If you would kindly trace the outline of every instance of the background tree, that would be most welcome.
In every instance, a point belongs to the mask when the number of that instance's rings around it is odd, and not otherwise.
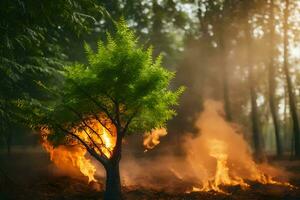
[[[39,105],[39,101],[44,101],[49,100],[49,93],[44,89],[43,85],[53,84],[59,82],[60,74],[56,71],[61,69],[63,64],[75,58],[79,59],[76,53],[81,51],[76,45],[82,45],[82,40],[88,35],[94,32],[96,19],[103,15],[104,9],[93,1],[42,1],[36,2],[28,0],[15,1],[5,0],[0,2],[0,88],[0,119],[1,123],[0,128],[1,136],[4,136],[9,151],[12,138],[12,131],[19,123],[26,127],[30,126],[29,114]],[[24,112],[24,107],[31,107],[30,112]]]
[[[284,31],[284,36],[283,34],[284,42],[284,64],[283,62],[284,68],[284,72],[286,80],[288,96],[289,96],[289,100],[291,116],[293,121],[294,146],[295,152],[295,156],[298,157],[300,156],[300,137],[299,139],[300,130],[298,118],[298,114],[295,97],[294,96],[293,85],[291,80],[291,76],[289,71],[288,54],[289,49],[288,48],[289,42],[288,35],[289,25],[290,5],[289,0],[285,0],[284,19],[284,25],[283,23]]]
[[[244,125],[243,132],[255,150],[254,134],[258,133],[258,138],[260,145],[260,149],[272,154],[276,152],[292,152],[291,148],[292,132],[288,127],[292,120],[292,113],[297,114],[298,110],[297,100],[299,96],[298,76],[299,54],[299,30],[298,26],[299,20],[299,2],[291,1],[289,8],[289,16],[287,20],[288,28],[286,35],[287,45],[283,44],[285,21],[284,15],[285,7],[285,2],[273,0],[273,9],[270,8],[270,1],[238,1],[234,0],[218,1],[201,0],[194,3],[194,13],[197,18],[198,31],[194,31],[188,37],[182,58],[178,65],[178,75],[174,83],[187,85],[187,90],[183,97],[176,118],[169,123],[173,133],[178,132],[193,131],[197,113],[202,110],[200,105],[203,98],[211,98],[223,101],[225,107],[229,108],[226,112],[227,118],[232,118],[234,122]],[[290,103],[285,106],[285,93],[288,89],[284,68],[284,60],[288,63],[290,74],[290,85],[295,97],[294,108],[291,113]],[[251,75],[253,92],[249,94],[249,79]],[[284,46],[286,46],[286,56],[284,56]],[[276,121],[272,120],[277,112]],[[248,68],[250,60],[252,68]],[[256,107],[255,112],[251,108]],[[285,128],[279,125],[283,124]]]
[[[252,130],[254,149],[256,158],[260,158],[262,154],[261,137],[260,130],[260,126],[258,113],[257,98],[257,94],[255,82],[255,75],[254,70],[253,55],[254,47],[253,49],[252,32],[251,34],[252,28],[250,22],[250,18],[253,6],[253,1],[248,1],[244,3],[244,10],[246,14],[245,21],[245,38],[247,45],[247,57],[248,77],[248,81],[250,94],[251,110],[251,114]]]
[[[171,107],[177,104],[177,99],[182,91],[182,87],[174,92],[169,89],[169,83],[175,74],[163,68],[161,64],[161,56],[154,60],[152,58],[152,48],[145,50],[137,44],[137,40],[133,32],[129,29],[123,20],[117,26],[116,34],[112,36],[108,34],[106,43],[99,41],[97,51],[95,54],[90,47],[86,44],[88,63],[72,65],[66,68],[64,85],[61,91],[63,91],[61,101],[51,110],[50,115],[46,116],[47,124],[51,131],[49,138],[57,142],[58,139],[71,138],[76,140],[81,145],[95,158],[104,166],[107,175],[106,184],[105,199],[116,200],[121,199],[121,189],[119,169],[119,163],[121,159],[122,140],[126,134],[149,131],[156,128],[164,127],[167,120],[171,119],[175,115],[175,111]],[[98,121],[116,139],[114,148],[107,155],[103,150],[105,143],[94,138],[101,138],[101,132],[88,123],[91,118]],[[76,127],[84,131],[86,135],[83,137],[75,131]]]
[[[276,46],[274,47],[275,28],[274,9],[274,1],[272,0],[270,1],[269,10],[270,10],[269,17],[269,49],[270,54],[269,56],[270,62],[269,60],[268,75],[268,81],[269,103],[271,115],[273,120],[274,128],[276,143],[276,152],[279,157],[282,153],[281,141],[280,136],[280,126],[278,116],[278,105],[275,94],[277,84],[275,79],[277,75],[277,73],[275,73],[279,70],[276,70],[274,61],[275,51]]]

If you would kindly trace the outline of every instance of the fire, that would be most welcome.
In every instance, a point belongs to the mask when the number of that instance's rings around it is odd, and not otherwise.
[[[67,137],[67,144],[54,147],[47,139],[50,133],[50,132],[46,127],[42,131],[42,144],[46,151],[50,154],[50,158],[53,163],[60,169],[64,171],[74,169],[74,168],[78,170],[85,176],[88,178],[88,182],[94,181],[97,182],[95,178],[96,168],[91,161],[87,156],[87,150],[82,144],[70,137]],[[88,146],[96,151],[100,155],[104,155],[109,159],[112,155],[112,153],[116,143],[116,132],[115,128],[112,124],[108,123],[100,123],[99,119],[91,118],[74,127],[70,130],[76,135],[80,137]]]
[[[44,140],[42,144],[43,146],[50,155],[50,158],[53,163],[60,169],[67,172],[71,172],[67,170],[69,170],[74,171],[70,173],[73,174],[77,172],[75,170],[79,169],[79,170],[84,176],[88,177],[88,182],[93,182],[91,181],[97,182],[95,178],[95,174],[96,170],[95,166],[91,163],[91,160],[85,157],[86,151],[85,149],[77,146],[63,146],[61,145],[55,148],[46,140]]]
[[[216,171],[213,178],[203,183],[202,189],[200,189],[196,187],[193,188],[194,191],[207,191],[214,190],[212,191],[224,192],[220,189],[219,185],[239,185],[244,188],[249,186],[244,182],[243,178],[232,176],[229,173],[228,161],[227,146],[225,142],[215,139],[211,139],[213,140],[208,141],[209,149],[209,155],[214,158],[216,159]]]
[[[207,179],[202,182],[202,188],[193,186],[191,191],[195,192],[202,191],[214,191],[222,193],[226,193],[219,186],[232,186],[239,185],[243,189],[249,187],[242,176],[234,175],[236,169],[229,167],[228,163],[228,159],[227,144],[223,141],[216,139],[211,140],[207,141],[209,151],[209,155],[215,159],[216,163],[216,167],[215,172],[213,176]],[[254,181],[264,184],[271,184],[282,185],[286,186],[293,187],[291,184],[284,182],[280,182],[276,181],[270,176],[262,172],[258,167],[253,160],[249,160],[248,165],[248,169],[252,175],[247,179]]]
[[[160,143],[160,142],[159,138],[167,135],[167,132],[165,128],[160,128],[162,129],[156,129],[150,132],[145,133],[144,136],[143,144],[146,149],[145,152],[150,149],[152,149]]]
[[[249,146],[242,136],[236,129],[236,125],[226,122],[222,116],[223,111],[222,106],[220,103],[213,101],[206,101],[204,107],[204,111],[200,116],[196,125],[201,131],[201,135],[194,137],[189,137],[186,139],[185,146],[188,156],[188,160],[197,179],[201,184],[192,187],[192,190],[186,192],[197,191],[214,191],[226,193],[219,187],[224,186],[231,186],[238,185],[243,189],[244,189],[250,186],[245,181],[255,181],[264,184],[277,184],[279,185],[292,186],[288,183],[275,181],[273,177],[259,167],[253,160]]]
[[[99,118],[91,118],[87,120],[81,124],[73,128],[72,132],[78,136],[87,144],[91,147],[99,154],[103,154],[108,158],[112,157],[112,152],[115,146],[116,142],[116,129],[112,123],[106,122],[103,126],[103,122],[101,125],[100,121],[101,117],[97,117]]]
[[[157,158],[156,165],[152,167],[153,173],[146,173],[148,174],[161,173],[160,176],[171,176],[175,177],[180,181],[191,184],[191,189],[186,192],[197,191],[215,191],[224,193],[222,186],[233,186],[238,185],[243,189],[250,187],[247,181],[255,181],[264,184],[278,184],[293,187],[288,183],[283,183],[274,180],[274,176],[259,165],[257,165],[252,157],[250,147],[243,137],[233,124],[226,122],[222,116],[222,108],[219,103],[212,101],[205,102],[204,110],[196,124],[201,134],[195,135],[186,135],[182,141],[182,146],[185,150],[186,154],[178,156],[169,153],[163,157]],[[69,171],[76,170],[88,178],[88,182],[95,181],[96,168],[88,156],[85,147],[71,137],[67,137],[67,144],[55,147],[46,139],[51,133],[47,128],[43,130],[43,147],[50,153],[50,157],[53,162],[58,168]],[[93,149],[100,155],[105,156],[108,160],[111,156],[116,144],[116,129],[111,123],[91,117],[85,121],[75,126],[69,130],[84,141],[89,147]],[[127,161],[128,167],[122,172],[123,176],[127,173],[126,184],[137,185],[157,186],[164,183],[152,183],[152,179],[145,178],[144,166],[151,165],[144,161],[139,162],[134,160]],[[152,149],[160,143],[160,138],[168,134],[165,128],[160,128],[144,134],[143,146],[147,149]],[[163,169],[169,169],[164,174]]]

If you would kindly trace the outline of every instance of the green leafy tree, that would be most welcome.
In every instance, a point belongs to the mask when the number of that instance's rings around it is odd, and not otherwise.
[[[47,118],[47,125],[50,129],[50,133],[49,137],[52,141],[57,142],[74,140],[79,142],[90,154],[104,166],[107,175],[106,184],[105,199],[116,200],[121,199],[121,189],[119,169],[119,163],[121,159],[122,141],[126,134],[148,131],[157,128],[166,126],[166,121],[170,119],[176,114],[172,107],[177,104],[178,97],[183,90],[182,86],[174,92],[169,89],[169,83],[175,74],[162,67],[161,62],[161,56],[155,59],[152,58],[152,48],[146,49],[140,47],[134,34],[127,26],[123,19],[116,27],[117,29],[114,36],[107,34],[107,42],[98,41],[98,52],[94,52],[89,45],[85,45],[88,60],[87,64],[75,64],[67,67],[64,73],[65,77],[65,82],[62,91],[61,98],[51,111]],[[116,143],[109,157],[102,151],[105,144],[95,141],[95,138],[100,137],[98,130],[91,126],[88,121],[92,118],[98,121],[112,134],[112,129],[107,124],[112,124],[115,131]],[[73,127],[78,127],[85,132],[87,137],[84,138],[75,132]],[[97,117],[100,113],[102,117]]]

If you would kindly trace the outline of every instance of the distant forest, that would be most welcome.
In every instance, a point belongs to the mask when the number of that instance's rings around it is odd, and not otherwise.
[[[164,67],[177,73],[172,83],[172,87],[185,86],[186,90],[177,109],[178,115],[168,123],[168,132],[179,137],[185,132],[195,131],[194,123],[205,99],[215,99],[223,102],[225,110],[224,115],[228,121],[238,124],[257,156],[263,152],[276,155],[300,156],[300,127],[299,123],[300,81],[299,65],[300,57],[300,2],[295,0],[214,0],[143,0],[139,1],[119,0],[72,0],[64,1],[58,0],[44,1],[22,0],[1,0],[0,6],[0,145],[9,152],[13,145],[31,145],[39,143],[39,135],[32,129],[44,110],[54,102],[50,89],[54,86],[62,83],[61,71],[65,65],[76,62],[86,62],[84,44],[92,44],[91,48],[96,49],[97,40],[106,38],[107,32],[113,32],[117,21],[124,18],[128,25],[137,35],[141,44],[145,44],[145,48],[152,46],[155,57],[162,51]]]

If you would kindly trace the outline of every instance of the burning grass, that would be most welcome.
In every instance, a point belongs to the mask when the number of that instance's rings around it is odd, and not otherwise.
[[[103,185],[104,179],[96,175],[97,183],[92,182],[88,184],[88,179],[84,176],[67,176],[49,169],[45,153],[27,152],[12,153],[12,159],[8,160],[5,155],[0,153],[0,161],[7,175],[13,181],[0,181],[1,185],[0,190],[0,200],[29,200],[33,199],[38,200],[101,200],[103,195]],[[123,193],[126,200],[181,200],[185,199],[192,200],[223,200],[227,199],[238,200],[264,200],[268,199],[277,200],[296,200],[300,199],[300,192],[299,188],[292,188],[282,185],[266,184],[262,184],[256,181],[245,180],[249,187],[242,189],[239,185],[235,186],[219,186],[226,194],[213,191],[203,192],[205,191],[186,193],[186,191],[191,189],[196,183],[191,180],[183,181],[175,176],[169,169],[157,170],[155,174],[151,173],[148,176],[152,178],[157,187],[152,189],[146,185],[140,185],[123,187]],[[276,165],[285,166],[288,171],[292,173],[290,182],[296,186],[300,186],[300,161],[291,161],[287,159],[276,161]],[[168,173],[171,176],[161,176],[160,173],[164,174]],[[169,189],[172,184],[177,188]],[[51,165],[54,169],[57,166]],[[147,172],[143,174],[147,177]]]
[[[132,187],[139,186],[152,189],[169,188],[165,190],[175,191],[179,188],[186,188],[184,192],[188,193],[195,192],[207,192],[212,191],[226,194],[224,187],[236,186],[244,190],[250,187],[248,182],[252,181],[264,184],[271,184],[292,187],[289,183],[284,180],[275,180],[274,177],[283,176],[284,171],[266,164],[262,165],[257,165],[251,155],[251,149],[243,137],[238,131],[236,125],[226,122],[223,117],[223,113],[222,104],[211,100],[207,100],[204,105],[204,109],[195,125],[201,132],[197,135],[187,134],[183,137],[182,144],[182,148],[185,152],[185,156],[178,157],[170,153],[162,155],[150,160],[141,160],[133,157],[123,161],[121,168],[122,183],[124,187]],[[55,148],[46,140],[49,134],[45,128],[44,133],[43,145],[50,154],[50,158],[60,170],[68,172],[72,176],[76,176],[79,172],[88,178],[88,183],[97,182],[96,175],[103,176],[104,174],[103,170],[93,162],[87,155],[86,149],[73,141],[67,145],[62,145]],[[110,124],[102,125],[98,119],[91,118],[82,123],[85,125],[78,125],[71,131],[91,146],[100,146],[99,153],[104,155],[109,159],[114,148],[116,139],[114,127]],[[159,139],[167,134],[166,129],[158,129],[144,135],[144,139],[143,144],[145,148],[152,149],[160,143]],[[187,183],[194,183],[188,187],[183,186]],[[176,182],[164,181],[167,180],[174,180],[175,177]]]
[[[121,165],[122,182],[125,199],[227,199],[293,199],[300,197],[298,188],[294,187],[281,177],[287,178],[288,174],[283,170],[265,163],[257,164],[252,157],[251,148],[237,129],[237,125],[231,124],[224,120],[222,106],[219,102],[207,101],[204,106],[204,111],[199,117],[196,126],[200,132],[196,135],[186,133],[182,138],[183,155],[179,156],[170,152],[151,158],[147,158],[147,150],[143,159],[131,156],[123,158]],[[43,194],[52,191],[51,199],[96,199],[102,195],[104,179],[104,171],[87,153],[86,149],[73,141],[66,145],[62,145],[54,148],[47,140],[48,133],[46,128],[44,134],[43,146],[50,155],[51,160],[59,170],[70,177],[64,180],[47,177],[47,181],[30,187],[35,188]],[[95,146],[94,141],[100,148],[99,153],[109,158],[115,146],[115,132],[113,127],[108,124],[104,127],[97,119],[91,118],[84,122],[84,126],[79,125],[73,128],[72,132],[88,143],[89,146]],[[148,150],[152,149],[160,143],[160,137],[167,136],[167,131],[163,128],[144,134],[143,146]],[[65,193],[58,194],[61,190],[69,191]],[[85,178],[73,179],[77,177],[87,177]],[[110,127],[108,131],[105,127]],[[65,181],[69,183],[60,183]],[[48,199],[44,197],[40,199]]]
[[[42,145],[45,149],[50,155],[51,160],[58,168],[71,176],[78,176],[78,172],[89,178],[88,179],[88,182],[98,182],[95,178],[96,168],[92,162],[90,158],[87,157],[87,151],[85,147],[79,142],[68,136],[67,144],[54,147],[48,140],[48,138],[51,133],[47,128],[42,128]],[[74,127],[71,131],[83,141],[90,147],[94,149],[99,155],[103,155],[108,159],[112,156],[112,152],[116,144],[116,131],[114,126],[106,121],[105,125],[99,120],[104,117],[99,116],[91,117]]]
[[[212,191],[206,192],[193,192],[189,193],[181,192],[186,189],[181,187],[181,190],[170,192],[171,191],[166,192],[163,188],[161,190],[157,190],[142,188],[123,187],[124,200],[180,200],[184,199],[193,200],[236,200],[264,200],[268,199],[277,200],[295,200],[300,198],[300,191],[298,190],[276,185],[255,183],[251,182],[246,190],[241,190],[240,186],[232,186],[222,187],[222,189],[228,193],[226,194]],[[27,200],[31,199],[40,200],[62,200],[60,199],[69,200],[101,200],[103,195],[103,190],[98,190],[90,184],[86,184],[86,182],[81,180],[70,178],[72,177],[45,177],[25,187],[18,187],[14,186],[1,191],[2,199],[9,200],[17,199],[20,200]]]

